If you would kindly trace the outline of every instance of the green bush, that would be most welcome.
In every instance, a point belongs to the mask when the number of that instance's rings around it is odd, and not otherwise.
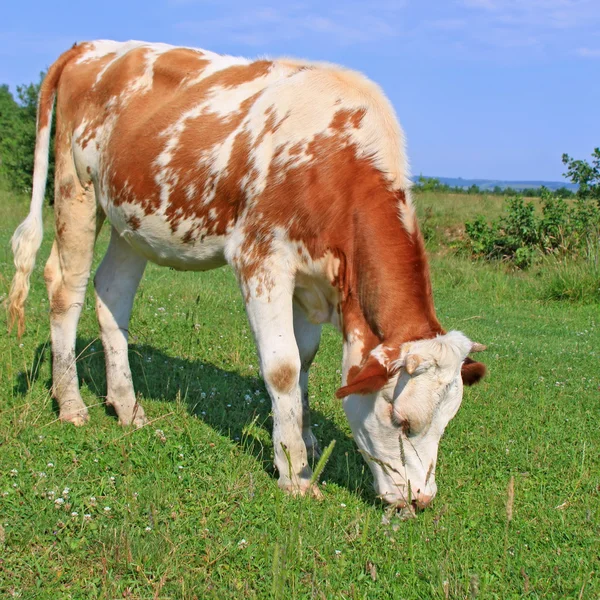
[[[473,221],[466,222],[465,227],[470,251],[473,256],[489,259],[493,258],[495,253],[495,242],[497,235],[497,224],[489,225],[486,218],[482,215],[477,215]]]
[[[568,260],[564,258],[550,257],[542,263],[540,273],[541,297],[546,300],[557,300],[581,303],[600,303],[600,242],[590,240],[581,257],[576,260]]]
[[[598,239],[600,232],[600,209],[597,202],[591,197],[580,196],[570,203],[563,198],[544,189],[541,199],[541,215],[537,215],[533,202],[526,202],[522,196],[516,196],[507,199],[504,216],[490,224],[483,215],[477,216],[474,220],[466,223],[467,247],[472,256],[490,260],[504,260],[510,262],[520,269],[525,269],[532,265],[539,256],[553,254],[560,256],[583,256],[589,244]]]

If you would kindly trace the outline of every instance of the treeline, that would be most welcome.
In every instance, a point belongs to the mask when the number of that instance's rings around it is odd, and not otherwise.
[[[6,85],[0,85],[0,179],[13,190],[27,194],[31,193],[36,132],[36,119],[37,101],[40,85],[44,75],[43,72],[40,76],[40,82],[18,86],[15,98]],[[54,177],[54,131],[53,131],[50,145],[49,170],[47,189],[47,196],[51,198],[52,194]]]
[[[459,186],[451,186],[442,182],[437,178],[419,176],[417,180],[413,185],[413,190],[417,192],[435,192],[451,194],[487,195],[508,196],[514,196],[521,195],[527,197],[542,197],[548,189],[543,186],[532,188],[525,188],[515,189],[511,187],[501,187],[497,185],[490,189],[486,188],[481,188],[475,184],[467,187]],[[576,196],[575,192],[564,186],[557,189],[553,192],[557,197],[564,198],[572,198]]]

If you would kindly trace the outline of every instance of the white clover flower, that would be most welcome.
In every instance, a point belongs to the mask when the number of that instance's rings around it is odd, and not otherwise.
[[[87,513],[85,514],[84,515],[84,519],[88,521],[91,520],[92,516],[91,514]]]
[[[248,394],[247,393],[244,397],[244,399],[246,402],[250,402],[252,399],[252,397]]]
[[[340,505],[342,508],[346,508],[346,504],[345,503],[341,503]]]
[[[49,462],[48,464],[47,462],[47,467],[49,468],[53,468],[54,466],[55,465],[51,462]]]
[[[205,399],[206,398],[206,394],[205,392],[201,392],[200,395],[201,399]]]
[[[70,489],[69,487],[65,487],[62,493],[63,496],[65,497],[69,495]]]
[[[12,477],[13,476],[17,476],[18,472],[18,470],[17,469],[13,469],[10,472]]]
[[[146,526],[145,529],[146,532],[148,532],[152,531],[152,528],[150,526]]]
[[[337,556],[341,555],[341,550],[335,550],[335,555]]]
[[[54,501],[56,505],[62,505],[64,502],[64,500],[61,496]]]
[[[111,507],[109,506],[105,506],[104,509],[105,512],[107,513],[111,511]]]
[[[44,478],[46,477],[46,473],[44,472],[39,472],[38,475],[39,478]]]
[[[76,517],[78,516],[78,512],[74,511],[72,513],[71,511],[71,515],[72,517]]]

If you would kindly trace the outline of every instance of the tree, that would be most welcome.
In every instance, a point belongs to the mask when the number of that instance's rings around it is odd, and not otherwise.
[[[593,150],[591,164],[584,160],[576,160],[572,158],[567,154],[563,154],[562,161],[567,167],[567,172],[563,175],[579,186],[577,196],[581,198],[589,198],[596,199],[600,204],[600,148],[598,147]]]
[[[31,193],[32,184],[36,130],[36,121],[37,99],[44,74],[42,72],[39,83],[17,86],[17,98],[15,99],[6,85],[0,85],[0,172],[12,188],[20,192]],[[50,147],[49,167],[47,193],[53,189],[54,171],[54,130],[53,132]]]

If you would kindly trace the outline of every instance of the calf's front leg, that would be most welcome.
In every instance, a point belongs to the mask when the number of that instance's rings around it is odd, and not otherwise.
[[[309,492],[320,498],[321,493],[315,485],[311,486],[310,482],[312,471],[308,463],[307,450],[303,436],[303,408],[300,382],[301,360],[294,334],[294,323],[292,305],[292,295],[293,283],[281,278],[267,292],[259,293],[266,288],[253,282],[244,282],[247,314],[256,340],[263,377],[272,402],[273,426],[274,462],[279,474],[279,487],[293,494],[304,494]]]

